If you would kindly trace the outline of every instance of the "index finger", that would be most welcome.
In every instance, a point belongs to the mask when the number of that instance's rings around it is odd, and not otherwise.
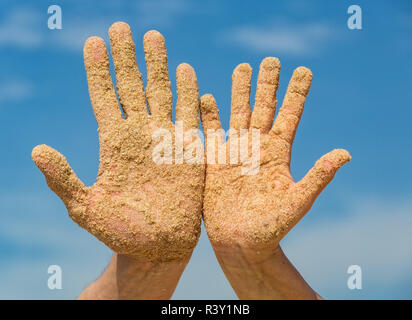
[[[299,67],[294,72],[289,83],[285,97],[282,106],[271,130],[273,134],[274,134],[287,142],[290,148],[292,145],[298,125],[302,115],[306,98],[309,92],[312,80],[312,72],[307,68],[303,67]]]

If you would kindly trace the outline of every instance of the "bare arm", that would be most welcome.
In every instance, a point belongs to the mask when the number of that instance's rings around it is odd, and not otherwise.
[[[203,216],[207,232],[218,259],[227,277],[239,298],[246,299],[314,299],[318,297],[284,255],[279,246],[280,241],[303,217],[310,209],[317,197],[333,178],[338,169],[351,159],[347,150],[336,149],[321,157],[300,181],[295,182],[290,171],[290,165],[292,145],[312,79],[312,72],[304,67],[297,68],[292,75],[283,103],[273,124],[277,101],[276,96],[280,71],[280,63],[277,58],[269,57],[262,61],[258,76],[254,108],[252,113],[250,106],[251,67],[245,63],[238,65],[232,74],[232,98],[229,139],[226,143],[226,163],[213,161],[214,154],[209,152],[209,146],[218,145],[212,130],[221,129],[217,105],[212,95],[204,95],[201,99],[201,109],[202,123],[206,133],[207,157],[205,191],[203,207]],[[246,133],[248,153],[256,156],[258,163],[232,163],[232,150],[236,154],[240,148],[242,131]],[[244,168],[256,169],[245,173]]]
[[[109,30],[112,54],[115,68],[117,91],[124,117],[119,106],[109,68],[109,56],[103,39],[96,37],[89,38],[84,45],[84,58],[92,107],[99,127],[100,155],[99,172],[94,186],[85,186],[70,167],[63,155],[46,145],[37,146],[32,153],[32,158],[44,175],[49,186],[63,201],[71,218],[80,226],[95,236],[115,252],[112,261],[101,277],[90,285],[78,298],[83,299],[166,299],[170,298],[198,240],[200,234],[202,197],[204,182],[204,164],[155,163],[153,157],[158,143],[152,138],[160,132],[172,135],[176,129],[172,119],[172,97],[164,37],[157,31],[149,31],[143,38],[147,69],[147,85],[145,91],[136,61],[134,44],[129,26],[124,23],[115,23]],[[181,64],[177,69],[177,91],[176,120],[183,122],[183,131],[197,129],[199,104],[197,81],[193,68],[186,64]],[[150,115],[146,108],[146,101],[150,111]]]
[[[128,256],[118,254],[114,254],[110,263],[100,278],[89,285],[80,295],[78,299],[82,300],[87,299],[147,299],[170,299],[177,285],[179,279],[189,259],[175,262],[158,263],[150,262],[140,262]]]
[[[291,263],[285,255],[279,246],[270,252],[258,254],[254,251],[240,248],[215,248],[215,252],[219,262],[226,276],[237,295],[241,299],[321,299],[310,287]]]

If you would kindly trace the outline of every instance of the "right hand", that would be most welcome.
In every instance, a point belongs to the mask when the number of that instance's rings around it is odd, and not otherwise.
[[[108,54],[103,39],[91,36],[85,43],[84,57],[91,101],[99,129],[100,151],[100,162],[97,180],[93,186],[87,187],[79,180],[62,155],[44,144],[34,148],[32,158],[45,176],[48,185],[64,202],[72,219],[116,252],[143,260],[160,262],[177,261],[186,261],[197,243],[200,233],[202,197],[204,180],[204,164],[155,164],[152,158],[152,150],[156,144],[152,139],[153,132],[159,128],[166,129],[174,136],[174,125],[171,118],[172,110],[172,98],[164,38],[158,31],[149,31],[144,37],[144,46],[147,66],[148,80],[145,94],[141,77],[136,62],[134,45],[129,26],[124,23],[115,23],[109,30],[111,49],[116,71],[117,92],[126,118],[122,118],[109,70]],[[197,80],[194,70],[188,64],[181,64],[177,70],[177,120],[182,120],[184,129],[198,129],[198,112],[199,104]],[[150,114],[146,112],[146,96]]]

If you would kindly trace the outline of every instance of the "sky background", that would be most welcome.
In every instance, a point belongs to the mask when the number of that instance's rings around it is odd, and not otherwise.
[[[231,73],[237,64],[247,62],[253,67],[252,100],[260,61],[267,56],[277,56],[282,63],[278,100],[282,100],[293,69],[302,65],[310,68],[315,76],[294,145],[291,170],[295,180],[300,179],[319,157],[335,148],[344,148],[350,151],[353,160],[341,169],[307,215],[281,242],[285,253],[307,281],[321,296],[331,299],[412,299],[412,168],[411,164],[412,112],[412,1],[208,1],[169,0],[119,1],[1,1],[0,20],[0,151],[0,299],[72,299],[101,274],[111,258],[111,250],[71,221],[62,202],[49,190],[41,173],[30,159],[33,146],[46,143],[64,154],[79,177],[89,186],[95,182],[98,166],[98,145],[97,127],[90,104],[82,54],[83,43],[89,36],[98,35],[107,40],[107,30],[115,21],[126,21],[131,27],[136,46],[138,65],[144,77],[146,72],[142,44],[143,33],[155,28],[165,36],[168,53],[170,78],[175,90],[175,69],[182,61],[191,64],[196,70],[201,94],[213,93],[218,103],[224,129],[229,128]],[[218,264],[204,231],[174,294],[175,299],[236,299]],[[47,29],[47,7],[53,4],[61,5],[63,15],[63,30]],[[362,7],[363,30],[351,30],[347,28],[348,8],[353,3]],[[63,290],[49,290],[47,268],[55,264],[61,266],[63,273]],[[363,290],[349,290],[347,268],[351,265],[362,266]]]

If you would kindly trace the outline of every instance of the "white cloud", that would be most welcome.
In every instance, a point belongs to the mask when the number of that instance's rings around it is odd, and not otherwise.
[[[335,218],[332,212],[327,215],[322,215],[321,223],[315,225],[309,216],[322,214],[315,208],[288,234],[281,244],[288,257],[312,287],[325,298],[412,298],[410,290],[405,290],[405,286],[412,284],[412,254],[410,248],[412,241],[412,202],[408,199],[398,201],[382,197],[378,199],[364,200],[360,203],[352,201],[344,218]],[[110,249],[71,221],[62,202],[43,185],[41,191],[33,192],[10,193],[0,195],[0,248],[4,251],[1,255],[0,274],[0,298],[74,298],[92,281],[98,277],[107,265],[111,255]],[[234,299],[235,295],[218,264],[204,229],[199,243],[173,297],[177,299]],[[50,291],[47,287],[47,267],[51,264],[59,264],[63,270],[63,291]],[[351,291],[346,287],[348,265],[359,264],[363,272],[363,289],[359,291]]]
[[[50,47],[55,47],[73,50],[80,50],[86,38],[92,35],[106,35],[108,26],[100,20],[94,19],[90,17],[67,19],[63,18],[63,29],[59,30],[49,30],[47,27],[47,20],[48,16],[43,12],[28,7],[24,8],[17,8],[10,10],[10,12],[0,24],[0,46],[27,48]]]
[[[35,12],[26,8],[11,10],[9,14],[5,16],[4,20],[0,22],[0,45],[14,46],[26,48],[40,45],[43,41],[43,37],[39,27],[42,25],[41,16]]]
[[[253,25],[237,27],[229,31],[225,32],[222,36],[225,42],[232,43],[259,52],[265,52],[269,51],[277,53],[287,54],[302,55],[310,54],[322,49],[326,42],[333,34],[332,28],[329,25],[321,23],[314,23],[303,25],[290,24],[263,26],[255,26]]]
[[[412,299],[411,292],[405,293],[400,289],[408,283],[412,285],[412,255],[411,251],[412,237],[412,204],[409,200],[396,202],[392,200],[374,199],[353,206],[345,218],[325,220],[322,224],[308,226],[304,223],[298,224],[292,232],[286,236],[283,246],[288,256],[303,274],[305,279],[327,298],[390,298],[395,293],[400,294],[402,298]],[[359,293],[347,289],[347,280],[349,276],[346,272],[348,267],[354,264],[360,265],[363,271],[364,287]],[[309,215],[315,213],[310,211]]]
[[[0,255],[3,262],[0,266],[0,299],[73,299],[92,281],[100,275],[107,265],[111,256],[111,251],[105,245],[70,221],[65,208],[59,199],[44,187],[44,192],[28,192],[0,194],[0,215],[2,223],[0,225],[0,247],[3,251]],[[46,269],[53,264],[57,264],[62,268],[63,290],[49,290],[47,286],[47,280],[49,276]],[[45,183],[43,180],[38,183]]]
[[[173,1],[167,0],[146,0],[137,2],[135,7],[137,18],[137,22],[142,25],[159,24],[169,24],[173,23],[176,19],[184,13],[192,10],[191,3],[186,0],[177,0]]]
[[[63,29],[59,30],[48,31],[45,40],[50,45],[55,47],[67,49],[75,51],[81,52],[83,46],[88,37],[93,36],[99,36],[105,39],[107,46],[107,31],[111,23],[107,23],[100,20],[92,20],[94,19],[86,20],[75,18],[77,19],[66,20]]]
[[[6,12],[1,21],[0,19],[0,46],[27,48],[40,48],[44,47],[68,49],[76,51],[81,50],[85,40],[89,37],[95,35],[100,36],[107,39],[107,31],[111,24],[119,20],[130,21],[133,23],[132,28],[140,27],[149,28],[155,26],[157,27],[171,24],[177,20],[181,14],[186,13],[191,4],[184,0],[173,1],[159,0],[147,0],[134,3],[119,1],[114,4],[111,2],[103,2],[102,5],[107,7],[109,14],[105,15],[88,10],[82,14],[76,16],[67,14],[63,5],[62,12],[63,17],[62,22],[63,28],[60,30],[48,30],[47,23],[48,16],[46,11],[28,7],[16,7]],[[83,2],[72,2],[71,8],[73,12],[82,12],[81,7]],[[117,14],[121,8],[124,14]]]
[[[322,223],[315,225],[309,216],[322,214],[315,207],[286,237],[280,244],[288,257],[301,273],[305,279],[319,294],[325,298],[345,299],[402,298],[408,299],[412,298],[411,290],[405,290],[405,286],[412,285],[412,254],[411,250],[412,240],[412,203],[409,199],[397,200],[381,198],[355,201],[349,204],[347,212],[344,218],[336,218],[332,216],[333,212],[322,215]],[[175,293],[175,298],[215,299],[234,299],[235,295],[220,269],[204,231],[201,239]],[[363,274],[363,289],[359,291],[349,290],[347,286],[347,267],[353,264],[357,264],[361,266]]]
[[[19,101],[23,100],[31,96],[32,96],[34,90],[32,84],[26,80],[9,80],[0,82],[0,102]]]

